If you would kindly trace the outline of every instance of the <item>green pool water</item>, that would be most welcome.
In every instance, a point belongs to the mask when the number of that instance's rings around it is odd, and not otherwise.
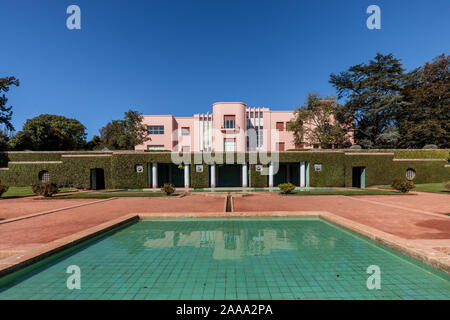
[[[15,278],[4,279],[0,287],[0,299],[450,299],[450,277],[444,273],[325,221],[314,218],[249,218],[211,219],[187,219],[143,220],[111,233]],[[69,290],[66,285],[67,267],[75,264],[81,268],[81,290]],[[370,274],[365,272],[370,265],[377,265],[381,272],[381,290],[369,290],[365,284]]]

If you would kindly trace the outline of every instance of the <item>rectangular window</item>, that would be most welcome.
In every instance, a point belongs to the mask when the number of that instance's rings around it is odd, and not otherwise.
[[[277,151],[285,151],[285,143],[283,142],[278,142],[277,145]]]
[[[188,127],[182,127],[181,130],[181,135],[184,136],[189,136],[190,134],[190,128]]]
[[[232,152],[236,151],[236,140],[234,139],[229,139],[225,138],[224,141],[224,151],[227,152]]]
[[[284,131],[284,122],[276,122],[276,130],[280,131]]]
[[[224,115],[224,128],[230,129],[234,129],[235,127],[235,115]]]
[[[164,145],[148,145],[147,148],[147,150],[151,151],[160,150],[164,150]]]
[[[149,126],[147,127],[148,131],[148,134],[164,134],[164,126]]]

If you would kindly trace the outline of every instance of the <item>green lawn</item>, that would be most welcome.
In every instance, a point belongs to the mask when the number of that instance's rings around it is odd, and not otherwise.
[[[49,199],[104,199],[116,197],[163,197],[168,196],[164,193],[160,192],[81,192],[77,193],[65,195],[55,196]],[[169,196],[178,196],[178,193],[175,193]]]
[[[391,191],[380,190],[372,189],[368,189],[350,190],[352,189],[345,190],[341,190],[338,189],[334,190],[323,190],[301,191],[296,191],[295,193],[289,194],[288,195],[288,196],[303,195],[341,195],[348,196],[369,195],[401,195],[402,193]]]
[[[32,191],[31,187],[9,187],[8,191],[1,196],[0,198],[4,199],[11,198],[27,197],[36,195],[32,192]],[[75,190],[72,188],[60,188],[59,191],[61,193],[73,191]]]
[[[427,184],[416,184],[414,189],[412,191],[430,192],[435,193],[446,193],[450,194],[450,190],[445,188],[445,183],[429,183]],[[374,187],[388,189],[392,189],[390,185],[380,185]]]

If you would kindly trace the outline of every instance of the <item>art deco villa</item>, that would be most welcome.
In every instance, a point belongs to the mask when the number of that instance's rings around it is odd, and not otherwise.
[[[150,140],[144,144],[136,146],[135,150],[164,150],[190,152],[211,152],[234,151],[238,152],[257,151],[283,151],[296,148],[303,148],[304,146],[295,146],[293,142],[293,134],[287,130],[287,123],[294,118],[294,111],[272,111],[267,108],[248,108],[244,102],[218,102],[213,104],[212,113],[196,114],[192,117],[176,117],[169,115],[144,115],[144,123],[148,128]],[[319,148],[316,146],[307,144],[307,146]]]

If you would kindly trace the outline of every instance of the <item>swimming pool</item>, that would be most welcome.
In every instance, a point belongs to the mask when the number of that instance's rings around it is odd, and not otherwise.
[[[0,284],[0,299],[450,299],[450,277],[444,273],[353,233],[318,218],[217,218],[191,219],[165,219],[143,220],[117,230],[14,279],[10,278],[8,283]],[[69,276],[65,270],[72,265],[79,266],[81,271],[81,290],[67,290],[66,281]],[[369,275],[366,271],[370,265],[379,266],[381,273],[381,289],[368,290],[366,283]]]

